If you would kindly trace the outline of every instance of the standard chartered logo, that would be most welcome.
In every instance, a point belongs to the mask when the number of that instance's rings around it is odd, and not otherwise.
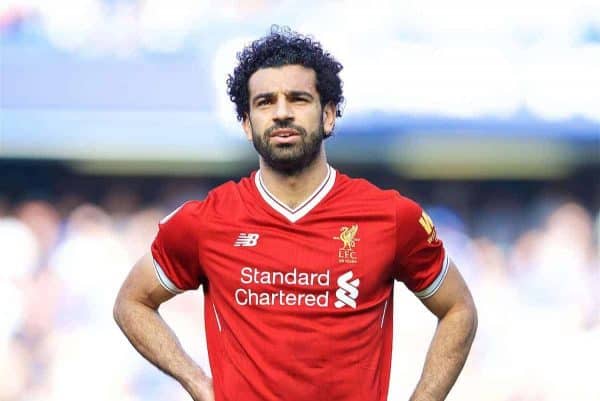
[[[330,294],[333,289],[331,285],[331,270],[326,270],[320,273],[301,271],[295,268],[286,272],[263,270],[252,267],[243,267],[240,271],[240,282],[241,286],[234,291],[235,302],[241,306],[302,306],[322,308],[327,308],[330,304]],[[335,303],[336,308],[347,306],[355,309],[358,295],[359,278],[353,278],[353,271],[348,271],[340,276],[337,281],[338,288],[335,294],[337,299]]]
[[[357,307],[356,300],[359,294],[358,287],[360,283],[360,279],[357,278],[351,281],[350,281],[353,277],[353,271],[348,271],[340,276],[337,281],[339,287],[336,292],[336,296],[338,300],[334,303],[336,308],[341,308],[345,306],[348,306],[354,309]]]

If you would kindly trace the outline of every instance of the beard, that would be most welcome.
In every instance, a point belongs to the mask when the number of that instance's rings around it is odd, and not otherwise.
[[[316,159],[319,154],[324,137],[324,129],[323,122],[321,119],[318,129],[310,134],[303,128],[288,122],[281,122],[267,129],[261,134],[255,131],[251,123],[253,145],[266,164],[275,170],[289,176],[293,176],[298,174],[311,164]],[[300,140],[294,143],[273,144],[270,140],[272,131],[284,128],[288,128],[293,129],[300,134]]]

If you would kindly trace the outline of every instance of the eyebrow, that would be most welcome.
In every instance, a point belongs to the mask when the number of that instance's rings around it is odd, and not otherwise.
[[[313,95],[308,92],[304,91],[291,91],[287,93],[286,96],[291,97],[300,97],[305,96],[311,99],[311,100],[314,99]]]
[[[295,98],[304,96],[309,98],[313,101],[314,97],[311,93],[304,91],[298,91],[294,90],[286,93],[285,96]],[[264,92],[266,93],[262,93],[258,94],[252,98],[252,103],[254,103],[258,100],[264,98],[272,98],[276,95],[275,94],[274,92]]]

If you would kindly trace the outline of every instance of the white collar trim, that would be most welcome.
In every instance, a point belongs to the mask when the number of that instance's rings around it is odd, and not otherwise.
[[[328,171],[327,175],[323,181],[308,198],[294,209],[290,208],[274,196],[267,188],[263,181],[260,169],[255,175],[255,184],[260,194],[267,204],[290,221],[290,222],[294,223],[307,214],[318,205],[321,200],[330,192],[335,182],[336,174],[336,170],[327,165]]]

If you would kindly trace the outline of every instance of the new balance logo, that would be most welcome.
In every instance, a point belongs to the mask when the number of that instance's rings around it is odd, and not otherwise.
[[[259,238],[259,234],[255,233],[240,233],[235,242],[234,241],[234,246],[237,247],[252,247],[256,246]]]
[[[345,306],[348,306],[354,309],[356,308],[356,299],[359,293],[358,288],[360,281],[361,280],[357,278],[351,281],[350,281],[353,277],[353,271],[348,271],[340,276],[337,281],[339,287],[336,293],[336,298],[338,299],[335,303],[335,308],[341,308]]]

